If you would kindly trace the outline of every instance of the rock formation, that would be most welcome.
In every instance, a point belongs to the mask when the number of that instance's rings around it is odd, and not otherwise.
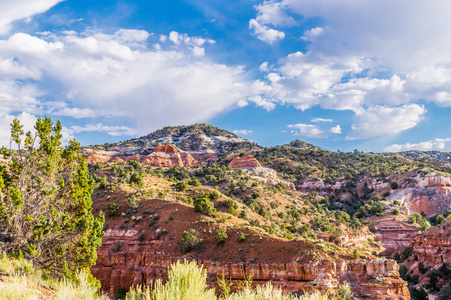
[[[451,229],[449,224],[446,228],[433,228],[432,230],[428,230],[426,234],[422,234],[416,237],[413,244],[414,253],[418,256],[418,261],[422,261],[425,266],[435,266],[438,268],[443,262],[451,263]]]
[[[83,149],[83,155],[87,160],[88,163],[93,164],[100,162],[106,162],[115,161],[117,162],[135,160],[147,164],[149,164],[154,167],[180,167],[187,166],[187,167],[196,165],[198,162],[191,154],[184,152],[178,152],[175,146],[158,144],[153,151],[153,152],[147,155],[142,155],[133,150],[129,151],[131,149],[125,149],[122,151],[97,151],[90,149]]]
[[[142,159],[142,163],[149,164],[154,167],[183,167],[184,165],[181,156],[178,152],[173,146],[169,145],[163,145],[159,144],[152,153]]]
[[[198,264],[202,264],[208,273],[207,282],[210,286],[214,286],[217,279],[223,275],[230,278],[234,281],[240,281],[251,275],[255,283],[263,284],[270,280],[273,285],[282,287],[286,292],[303,293],[304,290],[310,290],[314,287],[322,291],[334,289],[345,282],[349,283],[357,297],[364,298],[403,300],[410,300],[407,283],[399,279],[399,269],[397,263],[392,260],[372,260],[368,261],[339,259],[335,261],[326,260],[306,262],[298,262],[262,263],[200,260]],[[185,258],[191,260],[191,256],[178,257],[160,250],[163,243],[172,242],[162,240],[156,235],[151,240],[143,241],[139,239],[139,230],[110,230],[106,231],[102,246],[98,250],[98,258],[96,266],[91,268],[92,274],[99,279],[108,294],[114,295],[120,287],[127,289],[133,285],[147,285],[151,286],[159,279],[166,280],[168,267],[177,260]]]
[[[83,155],[86,159],[87,163],[91,164],[95,164],[98,162],[108,162],[112,160],[112,153],[111,153],[107,151],[97,151],[89,149],[84,151]]]
[[[278,179],[277,173],[274,169],[262,167],[258,161],[255,157],[250,155],[248,155],[241,157],[237,156],[229,163],[229,167],[242,169],[251,173],[251,177],[264,182],[269,185],[277,185],[279,182],[287,186],[292,190],[295,190],[296,188],[293,183],[284,180]]]
[[[399,253],[406,247],[412,246],[415,240],[419,227],[405,222],[393,220],[393,216],[386,216],[388,217],[383,217],[373,223],[373,226],[378,229],[378,234],[375,241],[379,241],[384,244],[385,250],[380,254],[384,256],[391,257],[396,253]]]
[[[315,191],[319,193],[321,195],[328,195],[335,191],[335,190],[339,190],[344,183],[342,182],[337,182],[333,184],[329,184],[324,182],[325,181],[319,180],[314,181],[312,180],[308,180],[301,183],[303,184],[298,184],[296,187],[297,190],[306,192]]]
[[[451,209],[451,178],[434,174],[430,174],[425,176],[418,176],[413,179],[415,183],[398,189],[392,192],[388,199],[390,201],[398,200],[400,203],[408,208],[410,213],[419,212],[423,212],[427,215],[444,214],[447,209]]]
[[[248,155],[241,157],[239,156],[235,157],[229,164],[230,167],[235,168],[242,168],[246,169],[251,168],[249,169],[260,167],[262,167],[258,161],[257,159],[250,155]]]
[[[188,151],[184,152],[189,154],[202,165],[207,165],[210,163],[217,163],[218,161],[218,157],[215,151],[211,150],[203,150],[201,151]]]

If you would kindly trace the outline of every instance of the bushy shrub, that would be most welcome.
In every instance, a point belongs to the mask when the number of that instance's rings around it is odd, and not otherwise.
[[[128,205],[131,211],[135,212],[137,210],[138,206],[140,200],[134,195],[132,195],[127,198]]]
[[[188,184],[185,182],[178,182],[175,186],[175,190],[179,192],[183,192],[184,191],[188,188]]]
[[[230,198],[228,198],[223,201],[222,202],[223,205],[228,208],[232,208],[237,209],[238,207],[238,205],[236,201]]]
[[[413,253],[413,248],[409,246],[408,246],[404,248],[401,253],[401,258],[403,261],[409,258]]]
[[[353,255],[355,259],[358,259],[360,256],[358,249],[354,249],[353,251]]]
[[[419,273],[424,274],[427,270],[427,269],[421,261],[418,265],[418,269]]]
[[[240,233],[239,234],[237,238],[237,241],[240,242],[244,242],[246,239],[246,237],[244,233],[242,232]]]
[[[179,248],[182,253],[185,253],[195,249],[200,246],[203,241],[203,240],[195,229],[189,229],[188,231],[184,231],[181,239],[178,243]]]
[[[144,184],[144,179],[146,175],[143,173],[132,172],[130,175],[129,183],[132,184],[134,184],[140,187],[142,187]]]
[[[221,227],[215,233],[215,242],[218,244],[223,244],[227,240],[228,236],[226,232],[226,229]]]
[[[194,198],[194,208],[196,212],[201,213],[207,215],[211,217],[215,217],[217,216],[217,212],[214,206],[213,202],[211,202],[209,198],[204,197]]]
[[[201,266],[200,269],[195,261],[182,263],[178,261],[178,262],[172,265],[168,272],[168,280],[164,285],[161,281],[157,281],[152,295],[154,300],[211,300],[216,299],[214,289],[209,289],[206,283],[207,273]]]
[[[228,213],[234,216],[237,216],[238,215],[236,210],[232,207],[228,208]]]
[[[201,182],[196,178],[192,178],[192,179],[188,181],[188,184],[192,186],[199,187],[201,186]]]
[[[107,208],[107,212],[109,216],[114,216],[116,215],[118,211],[118,207],[116,203],[108,203]]]
[[[390,185],[391,189],[395,190],[398,189],[399,186],[397,182],[392,182]]]
[[[413,224],[419,224],[423,231],[424,230],[428,229],[430,226],[430,224],[425,217],[418,213],[414,213],[408,218],[409,222]]]
[[[208,195],[208,196],[211,200],[215,200],[219,199],[220,195],[220,193],[216,190],[212,190]]]

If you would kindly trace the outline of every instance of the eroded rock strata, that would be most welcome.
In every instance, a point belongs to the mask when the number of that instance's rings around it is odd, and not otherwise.
[[[134,160],[150,165],[153,167],[162,167],[166,168],[173,167],[190,167],[198,164],[198,161],[190,153],[184,152],[179,152],[174,146],[167,144],[166,145],[158,144],[150,154],[144,155],[132,150],[127,151],[126,149],[121,151],[95,151],[91,149],[84,149],[83,154],[89,164],[93,164],[100,162],[110,162],[115,161],[117,162]]]
[[[301,293],[305,290],[315,289],[326,290],[336,289],[342,283],[349,282],[356,296],[361,299],[367,298],[380,299],[406,300],[410,299],[406,283],[399,278],[399,269],[396,261],[383,259],[366,261],[360,260],[319,260],[307,262],[299,262],[293,261],[282,263],[272,262],[264,263],[215,261],[200,259],[199,264],[204,266],[208,273],[207,283],[214,287],[218,277],[224,276],[229,277],[234,281],[240,281],[251,275],[255,284],[263,284],[270,280],[273,285],[282,287],[287,292]],[[168,267],[179,259],[194,259],[190,255],[184,256],[179,256],[159,250],[164,243],[176,243],[169,239],[163,240],[156,234],[154,239],[147,241],[139,241],[139,230],[107,230],[102,247],[98,249],[98,258],[96,266],[92,267],[92,274],[100,280],[107,293],[113,296],[120,286],[127,289],[133,285],[147,285],[152,286],[157,279],[166,280]],[[122,249],[117,249],[120,244]]]

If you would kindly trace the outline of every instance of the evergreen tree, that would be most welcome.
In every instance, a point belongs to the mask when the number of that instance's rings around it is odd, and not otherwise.
[[[90,275],[89,269],[97,260],[96,249],[102,244],[104,216],[101,211],[97,218],[93,217],[91,196],[95,182],[90,175],[85,161],[80,154],[80,144],[72,139],[67,147],[61,147],[62,127],[59,121],[55,124],[48,117],[37,119],[34,135],[30,132],[24,133],[22,126],[16,118],[11,125],[11,144],[9,149],[2,147],[1,152],[6,162],[0,166],[0,250],[12,255],[22,255],[50,275],[61,277],[74,278],[76,272],[85,272]],[[97,280],[90,276],[92,283],[99,284]]]

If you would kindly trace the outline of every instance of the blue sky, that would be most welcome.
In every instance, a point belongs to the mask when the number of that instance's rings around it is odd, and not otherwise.
[[[451,151],[451,55],[451,41],[449,37],[451,6],[446,0],[431,1],[347,0],[211,1],[189,0],[148,1],[0,0],[0,144],[9,145],[9,125],[16,116],[30,130],[37,117],[46,115],[63,122],[65,140],[75,137],[85,145],[123,140],[146,134],[164,126],[207,122],[265,146],[280,145],[298,138],[330,150],[397,151],[413,149]]]

